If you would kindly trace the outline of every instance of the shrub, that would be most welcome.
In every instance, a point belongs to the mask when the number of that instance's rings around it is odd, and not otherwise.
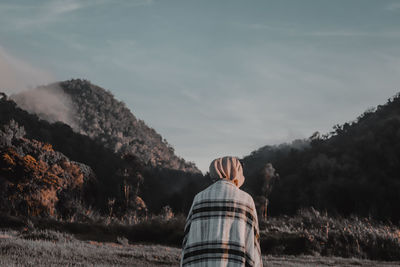
[[[20,236],[24,239],[35,240],[41,240],[59,242],[69,242],[75,239],[71,235],[64,233],[51,230],[32,230],[34,231],[30,231],[22,232]]]
[[[126,246],[129,245],[129,242],[127,238],[118,236],[117,238],[117,242],[122,245]]]
[[[342,218],[332,218],[325,215],[321,215],[318,211],[312,209],[301,210],[296,216],[290,217],[285,216],[278,218],[273,218],[260,224],[261,238],[260,242],[263,253],[276,255],[281,254],[288,254],[292,255],[305,254],[311,255],[316,254],[327,256],[351,257],[366,258],[377,260],[400,260],[400,245],[399,228],[392,225],[384,225],[366,218],[362,219],[354,217],[348,219]]]

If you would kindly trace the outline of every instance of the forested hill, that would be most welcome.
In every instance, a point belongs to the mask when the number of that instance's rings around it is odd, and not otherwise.
[[[110,92],[85,80],[77,79],[71,80],[48,85],[12,96],[19,106],[33,113],[35,113],[41,118],[50,121],[60,120],[68,124],[77,132],[87,135],[93,139],[99,141],[108,148],[120,153],[125,154],[129,153],[134,155],[144,163],[155,167],[159,167],[196,173],[200,172],[197,168],[194,163],[188,162],[181,158],[175,155],[173,147],[164,139],[154,129],[147,126],[144,121],[137,119],[125,105],[123,102],[116,100]],[[62,114],[58,118],[54,118],[54,112],[53,107],[43,108],[46,104],[41,103],[42,98],[47,98],[50,94],[52,102],[56,98],[60,101],[68,115]],[[44,92],[49,93],[44,97],[40,97]],[[35,100],[37,104],[32,104]]]
[[[20,215],[71,217],[84,215],[87,208],[91,207],[94,211],[109,215],[109,203],[113,203],[113,216],[120,217],[138,212],[144,209],[151,213],[159,212],[163,207],[169,205],[175,211],[181,212],[190,208],[191,201],[196,193],[205,186],[206,180],[201,173],[186,172],[181,170],[174,170],[166,168],[155,168],[149,165],[145,165],[133,155],[116,153],[89,137],[73,131],[71,127],[61,122],[50,123],[18,107],[16,103],[0,91],[0,211]]]
[[[262,179],[262,169],[267,162],[271,162],[280,175],[269,197],[270,204],[269,208],[272,214],[290,214],[303,207],[312,206],[322,211],[327,211],[333,214],[369,216],[384,220],[388,219],[398,224],[400,219],[400,93],[394,97],[390,98],[386,104],[368,110],[354,121],[334,126],[332,132],[321,137],[317,134],[307,140],[279,146],[267,146],[255,151],[243,159],[249,182],[248,191],[255,195],[260,193],[256,186]]]
[[[119,156],[87,136],[76,133],[67,125],[60,122],[54,123],[50,123],[44,120],[40,120],[35,114],[30,114],[24,110],[20,109],[15,102],[3,95],[0,99],[0,152],[3,156],[0,160],[0,183],[4,184],[4,177],[7,181],[7,176],[14,176],[15,181],[26,180],[33,184],[41,182],[36,178],[41,176],[33,173],[37,171],[30,172],[26,175],[18,171],[19,166],[25,170],[25,165],[31,166],[25,162],[18,165],[18,160],[7,160],[11,155],[9,149],[14,150],[20,156],[16,157],[26,160],[25,155],[34,162],[39,162],[33,164],[37,170],[35,166],[42,161],[49,167],[43,168],[39,168],[43,174],[49,172],[49,168],[53,168],[55,164],[61,166],[59,162],[65,156],[67,161],[74,161],[77,165],[84,164],[93,169],[98,184],[92,186],[92,195],[87,197],[98,197],[96,200],[96,207],[103,208],[108,198],[112,198],[119,195],[122,178],[118,176],[118,169],[122,168],[124,163]],[[35,144],[33,149],[29,150],[25,149],[25,144]],[[0,187],[0,196],[9,189],[5,187]],[[83,172],[85,179],[88,178],[87,172]],[[48,150],[54,151],[57,153],[48,153]],[[0,208],[1,210],[4,203],[1,203]],[[16,164],[17,167],[9,167]],[[23,134],[16,134],[19,132],[23,132]],[[51,149],[44,149],[51,146]],[[16,172],[11,171],[15,168]],[[20,198],[26,198],[23,196],[26,192]],[[62,153],[62,157],[58,152]]]

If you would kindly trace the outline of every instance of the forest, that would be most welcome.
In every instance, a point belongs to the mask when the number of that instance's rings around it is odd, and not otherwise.
[[[266,146],[254,151],[243,159],[247,178],[253,182],[247,189],[254,195],[260,194],[256,184],[261,183],[263,178],[262,171],[267,162],[272,163],[280,177],[274,181],[273,190],[269,192],[270,212],[272,216],[286,214],[290,215],[302,208],[313,207],[318,210],[333,215],[347,216],[354,215],[392,222],[398,224],[400,220],[400,215],[398,211],[400,200],[400,94],[397,94],[382,105],[369,109],[353,121],[339,125],[335,125],[330,133],[323,135],[316,133],[307,141],[297,140],[292,143],[278,146]]]
[[[18,107],[15,102],[3,94],[0,100],[0,178],[1,190],[0,194],[3,199],[15,199],[15,201],[2,201],[1,211],[15,215],[50,217],[67,219],[73,217],[85,218],[88,210],[93,210],[101,216],[109,216],[121,218],[142,216],[148,213],[158,212],[164,207],[170,205],[176,212],[184,212],[197,191],[202,185],[206,184],[203,176],[199,173],[153,166],[150,162],[144,162],[137,156],[131,153],[116,152],[108,148],[98,140],[83,134],[77,133],[68,125],[61,122],[50,123]],[[81,179],[80,187],[75,190],[64,188],[69,179]],[[36,203],[29,200],[32,192],[36,192]],[[55,183],[47,181],[49,175],[58,179]],[[70,169],[72,165],[76,169],[72,175]],[[28,208],[35,205],[39,205],[38,209]],[[182,202],[181,197],[187,200]]]
[[[13,101],[23,96],[8,97],[4,93],[0,101],[1,151],[0,171],[2,198],[9,198],[19,185],[14,176],[23,176],[24,184],[29,184],[31,192],[35,188],[46,188],[53,196],[48,208],[32,212],[20,203],[21,208],[7,208],[15,213],[57,217],[70,216],[78,211],[68,211],[67,206],[81,207],[81,217],[89,209],[93,209],[103,216],[113,216],[121,218],[128,216],[138,217],[158,213],[167,208],[176,213],[185,213],[189,209],[194,195],[211,183],[207,173],[202,175],[195,166],[172,154],[173,149],[162,137],[135,117],[122,103],[114,99],[111,93],[84,80],[72,80],[60,83],[60,88],[72,96],[72,102],[80,107],[78,119],[79,131],[60,121],[50,123],[44,119],[46,114],[35,115],[22,109]],[[398,174],[400,166],[400,95],[396,95],[382,105],[368,110],[353,121],[334,126],[331,132],[323,135],[316,133],[306,140],[295,140],[290,143],[262,147],[241,159],[247,181],[242,189],[250,193],[267,216],[293,215],[300,210],[310,207],[333,216],[360,216],[398,224],[400,220],[398,210],[400,183]],[[77,180],[80,174],[85,177],[81,184],[79,194],[64,182],[62,186],[46,182],[51,173],[61,182],[72,176]],[[157,154],[146,154],[152,146],[159,147]],[[79,205],[66,205],[67,201],[79,203]],[[37,90],[51,90],[51,85]],[[62,162],[70,162],[69,168]],[[166,163],[170,158],[174,164]],[[76,170],[71,172],[72,165]],[[7,210],[4,204],[1,209]],[[124,132],[116,134],[120,130]]]

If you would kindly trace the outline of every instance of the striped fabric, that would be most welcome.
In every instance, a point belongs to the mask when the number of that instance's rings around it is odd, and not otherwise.
[[[258,222],[254,202],[250,195],[241,190],[232,183],[226,180],[219,180],[195,196],[194,200],[186,221],[181,259],[181,266],[200,266],[209,267],[230,266],[234,267],[239,266],[262,266],[261,254],[259,243],[259,233]]]

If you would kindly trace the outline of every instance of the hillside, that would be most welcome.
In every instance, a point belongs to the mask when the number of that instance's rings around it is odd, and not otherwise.
[[[112,93],[85,80],[75,79],[48,85],[12,96],[12,97],[21,108],[36,114],[41,118],[51,122],[58,120],[62,121],[72,127],[74,131],[88,136],[100,142],[113,151],[124,154],[129,153],[134,155],[141,161],[154,167],[158,167],[197,173],[200,172],[193,163],[187,162],[183,159],[175,155],[173,147],[167,143],[165,139],[152,128],[148,127],[144,121],[137,119],[125,105],[124,103],[115,99]],[[61,103],[58,106],[46,104],[44,100],[54,103]]]
[[[262,170],[266,163],[271,162],[280,175],[268,197],[270,201],[270,211],[272,215],[285,214],[293,214],[301,208],[312,206],[322,211],[327,211],[332,214],[348,216],[352,214],[366,217],[370,216],[382,220],[390,220],[395,223],[400,223],[400,193],[400,94],[392,98],[385,104],[368,110],[354,121],[335,126],[332,132],[324,136],[314,135],[313,139],[308,140],[309,146],[298,147],[291,145],[265,147],[253,152],[242,160],[246,166],[253,166],[247,172],[247,177],[251,186],[246,189],[254,195],[259,194],[259,189],[256,185],[262,182]]]
[[[19,158],[29,155],[37,162],[38,158],[34,155],[44,155],[49,167],[59,160],[61,154],[69,161],[92,169],[97,182],[88,186],[90,192],[85,200],[77,196],[76,201],[84,206],[90,206],[102,215],[110,216],[110,203],[112,203],[112,216],[122,217],[127,216],[134,216],[138,209],[149,207],[149,213],[159,212],[164,206],[168,205],[172,207],[174,211],[185,211],[189,208],[192,200],[198,189],[203,188],[206,181],[201,173],[195,173],[169,169],[155,168],[150,165],[144,165],[138,158],[131,154],[117,154],[89,136],[80,134],[75,131],[69,126],[61,122],[51,123],[45,120],[41,120],[36,114],[31,114],[17,106],[15,102],[2,93],[0,100],[0,130],[8,128],[11,122],[23,130],[24,142],[15,139],[12,144],[12,149],[19,152]],[[8,153],[13,133],[3,134],[5,146],[0,147],[0,153]],[[33,151],[23,152],[27,143],[35,144],[39,148]],[[16,179],[22,179],[24,173],[15,173]],[[42,149],[50,147],[55,153],[48,153]],[[0,174],[0,183],[4,184],[6,177]],[[37,181],[34,176],[29,176],[26,181]],[[24,191],[20,198],[30,195],[29,191]],[[5,188],[0,188],[0,194],[4,193]],[[57,191],[57,199],[62,191]],[[84,174],[85,179],[91,175]],[[74,197],[72,193],[70,197]]]
[[[86,81],[72,80],[39,88],[12,97],[28,110],[36,110],[37,115],[55,123],[45,121],[16,107],[13,101],[3,99],[0,106],[2,126],[12,119],[26,128],[27,138],[48,143],[74,161],[86,164],[94,170],[101,185],[98,200],[102,209],[107,210],[108,199],[116,199],[119,206],[124,207],[119,210],[121,214],[126,211],[126,196],[122,189],[129,179],[133,195],[142,197],[150,210],[158,213],[164,206],[168,205],[178,212],[187,211],[194,195],[209,183],[191,163],[187,163],[174,155],[173,150],[155,131],[136,118],[122,103],[114,99],[111,93]],[[301,208],[313,207],[321,211],[326,211],[332,215],[372,217],[381,220],[388,220],[399,224],[400,182],[398,174],[400,169],[400,96],[396,95],[385,104],[368,110],[354,121],[335,126],[332,132],[323,136],[316,133],[309,140],[296,140],[291,143],[277,146],[265,146],[253,152],[242,160],[247,180],[243,188],[253,196],[256,202],[265,202],[266,196],[269,200],[268,215],[294,214]],[[29,102],[29,99],[39,98],[37,94],[47,97],[52,94],[52,100],[56,97],[60,107],[57,112],[49,113],[55,107],[49,107],[38,109],[37,100]],[[279,174],[272,184],[265,185],[264,175],[266,163],[271,163]],[[67,121],[74,129],[60,122],[53,122],[61,119]],[[131,155],[125,159],[121,155]],[[65,114],[66,109],[73,113]]]
[[[13,120],[8,124],[0,128],[0,210],[10,214],[26,216],[52,216],[65,217],[76,212],[80,203],[87,202],[95,197],[93,192],[96,182],[96,177],[92,169],[87,165],[77,162],[72,161],[62,153],[54,151],[53,147],[49,144],[25,138],[25,129]],[[84,212],[83,209],[78,212]]]
[[[97,181],[95,184],[91,184],[89,188],[91,193],[86,195],[86,200],[76,197],[77,202],[82,202],[83,205],[92,205],[96,210],[107,211],[107,203],[109,199],[116,199],[117,203],[126,203],[121,192],[122,185],[127,180],[135,184],[135,177],[140,176],[140,171],[135,170],[140,168],[140,164],[136,164],[134,161],[130,160],[130,169],[134,169],[136,173],[128,173],[123,176],[122,173],[126,168],[127,161],[87,136],[76,133],[67,125],[60,122],[50,123],[44,120],[40,120],[35,114],[30,114],[24,110],[20,109],[15,102],[4,96],[0,101],[0,128],[3,132],[2,137],[1,153],[7,153],[10,149],[16,151],[18,160],[30,159],[34,167],[38,167],[43,176],[51,174],[51,169],[54,164],[60,165],[59,161],[65,158],[66,161],[70,161],[84,169],[90,169],[94,170],[90,172],[85,171],[82,178],[85,180],[94,175]],[[26,176],[23,171],[10,174],[16,181],[15,187],[19,186],[18,182],[25,179],[29,183],[33,181],[34,183],[38,182],[34,175],[30,172]],[[10,125],[15,125],[11,128],[23,129],[23,134],[19,134],[15,137],[15,130],[9,131]],[[45,166],[43,170],[35,164],[41,160]],[[20,198],[29,197],[30,192],[24,191]],[[3,173],[0,176],[2,183],[7,179],[7,175]],[[131,186],[131,191],[135,192],[137,186]],[[60,198],[60,191],[56,191],[56,197]],[[26,169],[22,164],[19,168]],[[24,148],[29,146],[30,150]],[[50,151],[46,150],[51,147]]]

